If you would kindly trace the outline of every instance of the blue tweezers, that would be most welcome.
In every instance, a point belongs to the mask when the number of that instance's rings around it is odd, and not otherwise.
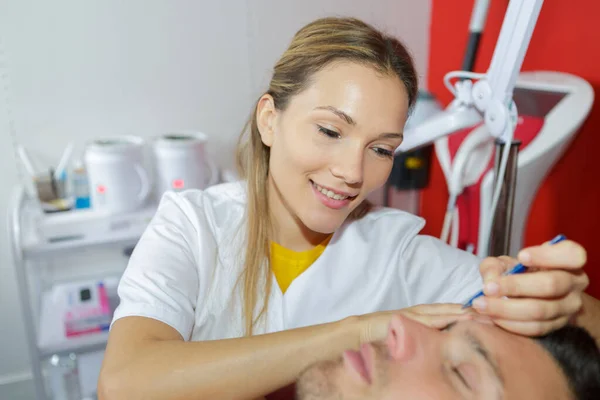
[[[510,275],[519,274],[524,272],[528,269],[522,264],[520,263],[510,270],[504,273],[503,275]],[[466,308],[471,307],[474,300],[484,295],[484,291],[480,291],[469,299],[463,306],[462,309]],[[551,244],[555,244],[562,241],[566,239],[566,238],[563,234],[557,236],[549,242]]]

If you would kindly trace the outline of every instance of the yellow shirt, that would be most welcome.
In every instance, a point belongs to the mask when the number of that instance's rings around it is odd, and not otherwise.
[[[295,278],[296,278],[312,265],[324,251],[332,236],[331,234],[327,239],[312,249],[306,251],[298,252],[288,249],[274,242],[271,242],[271,267],[281,290],[283,294]]]

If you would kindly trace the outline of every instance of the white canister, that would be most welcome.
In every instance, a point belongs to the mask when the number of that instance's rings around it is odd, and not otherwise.
[[[144,206],[150,192],[151,187],[148,174],[143,165],[143,154],[144,142],[142,138],[133,136],[123,136],[121,137],[99,139],[92,142],[86,147],[85,156],[85,161],[90,188],[91,206],[94,210],[112,213],[121,213],[134,211]]]
[[[207,135],[203,133],[186,131],[167,133],[155,139],[153,146],[156,188],[159,198],[165,191],[180,191],[188,189],[203,189],[218,182],[218,170],[206,153]]]

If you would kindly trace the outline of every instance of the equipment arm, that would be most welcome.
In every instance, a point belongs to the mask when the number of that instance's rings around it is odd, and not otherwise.
[[[473,114],[464,110],[464,107],[476,109],[483,114],[485,123],[491,135],[506,142],[511,140],[515,122],[509,123],[513,118],[516,122],[516,112],[512,103],[513,90],[541,8],[543,0],[510,0],[488,72],[483,75],[460,71],[451,72],[445,77],[480,78],[473,86],[470,94],[465,92],[465,88],[472,87],[459,80],[452,91],[457,98],[439,117],[435,117],[405,132],[405,141],[396,152],[406,152],[431,143],[438,139],[475,124]]]

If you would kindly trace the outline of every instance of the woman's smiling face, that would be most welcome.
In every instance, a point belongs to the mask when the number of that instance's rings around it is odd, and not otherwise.
[[[392,167],[394,150],[401,144],[403,131],[408,115],[409,102],[407,92],[401,80],[393,74],[382,74],[370,66],[354,63],[334,62],[313,75],[307,88],[292,98],[283,111],[275,109],[272,98],[266,95],[261,98],[257,111],[257,120],[263,143],[270,148],[269,176],[270,188],[273,192],[271,205],[275,218],[286,218],[299,221],[313,233],[330,233],[336,230],[348,216],[368,195],[386,182]]]

